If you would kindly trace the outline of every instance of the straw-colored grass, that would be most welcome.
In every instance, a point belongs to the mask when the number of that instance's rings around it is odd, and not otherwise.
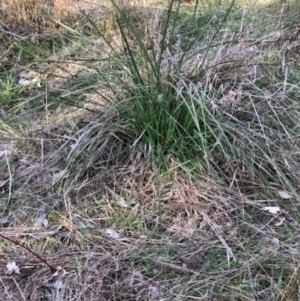
[[[244,10],[242,4],[220,6],[212,1],[209,9],[197,0],[179,7],[176,1],[170,1],[168,6],[148,1],[137,6],[113,1],[95,10],[84,1],[55,1],[47,7],[39,1],[2,0],[2,40],[0,60],[0,249],[0,299],[7,300],[220,300],[299,300],[299,181],[300,177],[299,136],[299,30],[293,24],[299,17],[299,9],[294,2],[258,8],[251,6]],[[23,86],[21,80],[30,80],[31,84]]]

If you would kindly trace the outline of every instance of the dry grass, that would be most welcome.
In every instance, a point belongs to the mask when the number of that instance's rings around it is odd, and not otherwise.
[[[110,6],[108,1],[101,2],[97,1],[92,2],[68,0],[26,0],[22,1],[16,0],[2,0],[1,5],[2,8],[5,12],[5,17],[3,21],[7,26],[15,29],[23,26],[27,26],[31,28],[31,31],[34,28],[42,29],[49,28],[57,28],[57,23],[53,22],[52,18],[62,22],[66,22],[70,23],[74,22],[78,22],[78,19],[82,18],[82,12],[98,18],[102,16],[104,10]]]
[[[235,296],[239,300],[247,300],[257,294],[263,294],[265,300],[279,300],[294,292],[293,286],[297,286],[298,254],[292,243],[297,237],[285,237],[291,233],[297,233],[299,227],[298,223],[290,222],[291,215],[286,211],[275,217],[261,210],[267,205],[277,205],[277,200],[259,200],[260,194],[248,196],[209,183],[208,179],[202,183],[194,184],[176,170],[170,175],[171,179],[160,179],[158,188],[153,181],[153,172],[146,166],[139,165],[134,171],[129,167],[121,166],[104,180],[100,175],[78,185],[70,184],[69,191],[37,198],[37,193],[28,191],[29,195],[35,196],[35,204],[31,203],[26,206],[26,187],[22,189],[23,198],[13,199],[11,206],[18,205],[14,210],[15,221],[11,216],[9,223],[1,233],[25,243],[46,260],[51,266],[64,268],[56,276],[36,258],[21,248],[3,241],[1,248],[5,256],[0,263],[3,272],[9,259],[15,261],[20,268],[21,274],[1,277],[1,295],[7,300],[15,300],[21,298],[35,300],[46,296],[50,300],[146,300],[167,299],[188,300],[195,297],[213,301],[221,291],[223,301]],[[50,222],[48,229],[28,227],[34,220],[46,211]],[[132,206],[125,208],[119,208],[118,197],[132,200]],[[240,291],[240,283],[234,281],[235,278],[243,280],[243,285],[250,289]],[[65,219],[55,218],[51,208],[56,208],[56,212]],[[280,284],[282,277],[288,278],[286,285]],[[288,234],[284,228],[288,223],[290,228]],[[25,209],[27,214],[27,218],[21,216]],[[40,189],[36,180],[36,192]],[[276,224],[285,219],[281,226]],[[262,284],[265,290],[259,289]],[[48,173],[44,169],[43,176]]]
[[[162,173],[147,158],[147,150],[134,149],[120,161],[114,157],[120,148],[114,127],[120,120],[115,110],[107,111],[108,103],[113,97],[102,84],[95,80],[98,68],[104,68],[100,61],[106,54],[100,47],[101,41],[88,41],[73,37],[74,43],[51,56],[47,65],[40,68],[47,75],[45,89],[30,88],[19,94],[3,110],[3,120],[0,124],[0,210],[1,234],[19,242],[15,244],[4,239],[0,241],[0,300],[136,300],[299,300],[299,187],[299,143],[296,134],[285,140],[276,135],[269,142],[270,155],[282,170],[282,178],[269,180],[269,185],[258,184],[257,179],[238,163],[233,164],[223,159],[217,151],[212,155],[224,172],[217,181],[205,168],[198,177],[174,157],[170,157],[168,170]],[[192,93],[200,93],[211,104],[216,116],[224,121],[229,120],[245,125],[240,137],[247,134],[252,142],[275,129],[297,132],[298,126],[294,121],[299,119],[297,70],[292,67],[297,65],[299,44],[299,29],[291,28],[282,30],[276,29],[258,38],[248,38],[246,29],[240,33],[239,42],[226,43],[235,37],[229,30],[221,34],[217,44],[208,52],[203,63],[202,45],[194,49],[178,77],[178,90],[186,88]],[[10,6],[16,13],[8,16],[17,24],[36,22],[40,15],[40,1],[3,1],[3,5]],[[53,13],[57,19],[71,19],[77,14],[66,9],[67,2],[54,1]],[[248,152],[253,154],[253,165],[259,162],[262,170],[271,171],[264,156],[250,143]],[[177,44],[165,57],[162,66],[166,71],[170,59],[177,65],[181,47]],[[9,261],[14,261],[20,269],[20,274],[8,274],[6,266]],[[55,101],[48,103],[36,95],[45,91],[56,96]],[[273,215],[265,208],[279,206],[281,211]],[[38,254],[57,271],[52,271],[34,253]],[[73,101],[81,108],[72,108],[66,104]],[[153,34],[145,22],[142,27],[149,34]],[[89,103],[80,102],[80,96],[88,97]],[[15,60],[12,73],[20,68]],[[84,86],[79,84],[88,78],[90,82]],[[101,142],[108,132],[111,138]],[[280,193],[289,184],[292,189]],[[82,108],[98,111],[96,115]],[[105,118],[100,118],[103,111],[107,114]],[[197,84],[190,84],[199,76]],[[35,253],[28,252],[23,244]],[[91,60],[87,69],[86,59]],[[153,16],[162,16],[156,11]],[[45,218],[49,224],[42,224]],[[17,86],[13,92],[19,93]]]

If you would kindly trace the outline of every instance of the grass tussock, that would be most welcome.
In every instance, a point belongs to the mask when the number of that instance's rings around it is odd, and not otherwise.
[[[165,4],[131,5],[110,0],[106,17],[65,7],[66,2],[53,1],[46,12],[61,31],[51,41],[51,35],[38,34],[32,41],[25,35],[3,33],[7,47],[1,58],[0,125],[0,220],[1,228],[0,295],[7,300],[299,300],[299,207],[298,203],[300,170],[299,151],[299,107],[298,102],[300,75],[298,66],[299,32],[292,21],[299,17],[299,10],[294,2],[260,8],[252,7],[242,10],[242,3],[210,4],[209,8],[198,1],[183,5],[175,1]],[[4,11],[15,10],[14,22],[25,22],[35,30],[44,10],[40,2],[3,1]],[[72,24],[74,15],[81,22]]]

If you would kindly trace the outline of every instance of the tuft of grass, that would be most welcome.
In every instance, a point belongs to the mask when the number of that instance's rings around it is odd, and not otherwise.
[[[188,169],[196,177],[200,175],[209,175],[217,181],[236,186],[244,192],[250,187],[259,186],[269,186],[272,178],[276,177],[284,189],[292,189],[291,181],[297,180],[297,175],[292,179],[287,174],[280,153],[289,154],[295,146],[293,137],[298,135],[296,127],[298,113],[291,110],[286,111],[285,104],[278,99],[276,106],[264,97],[267,84],[271,89],[277,85],[262,69],[266,66],[255,61],[251,44],[234,40],[230,30],[223,36],[223,30],[232,20],[227,21],[233,8],[234,0],[220,19],[218,25],[208,26],[201,30],[216,28],[204,48],[199,47],[203,41],[201,36],[182,44],[183,33],[176,28],[190,32],[189,26],[183,27],[179,5],[172,0],[166,10],[153,11],[152,19],[161,20],[151,25],[141,21],[139,9],[119,7],[113,0],[121,41],[118,45],[108,39],[92,20],[88,20],[106,43],[107,54],[101,61],[101,67],[96,69],[96,77],[105,88],[101,95],[111,107],[105,113],[100,115],[97,122],[101,127],[94,123],[80,137],[77,144],[68,157],[69,162],[85,162],[82,175],[99,160],[111,166],[127,159],[131,153],[139,154],[140,160],[150,160],[153,168],[165,173],[169,169],[172,158],[179,162],[178,168]],[[240,67],[246,64],[259,64],[260,75],[255,83],[246,84],[256,67]],[[274,141],[275,137],[290,140],[293,146],[286,144],[278,146]],[[290,123],[287,128],[283,121],[282,111],[289,115]],[[195,14],[190,14],[191,23],[198,18]],[[99,139],[97,133],[104,132]]]
[[[110,119],[113,114],[118,120],[107,134],[113,139],[117,138],[122,143],[120,159],[133,151],[137,153],[141,152],[150,159],[156,168],[167,170],[172,157],[178,159],[181,164],[197,168],[200,163],[202,170],[208,170],[211,164],[209,161],[210,153],[219,140],[220,131],[222,127],[214,115],[205,99],[193,89],[192,72],[201,67],[201,62],[189,67],[192,70],[185,70],[191,53],[200,40],[196,39],[184,45],[181,44],[181,34],[175,31],[179,14],[180,5],[172,1],[164,13],[164,23],[158,22],[155,28],[149,28],[150,24],[144,24],[143,28],[137,27],[134,18],[134,12],[128,12],[114,3],[116,12],[117,21],[122,39],[122,46],[121,51],[115,51],[112,43],[98,30],[99,33],[107,43],[107,48],[113,50],[109,55],[108,62],[98,70],[98,79],[106,86],[112,97],[108,100],[111,104],[111,108],[100,120]],[[232,7],[232,4],[220,23],[224,23]],[[108,146],[110,137],[102,138]],[[219,25],[215,33],[215,37],[223,26]],[[209,48],[203,51],[203,58],[208,52]],[[109,70],[112,63],[114,71]],[[96,144],[101,148],[99,139]],[[84,147],[88,147],[83,139]],[[213,43],[214,37],[209,43]],[[112,129],[114,134],[110,135]]]

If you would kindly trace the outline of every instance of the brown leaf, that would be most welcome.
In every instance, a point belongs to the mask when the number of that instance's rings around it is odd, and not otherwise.
[[[70,232],[73,232],[74,230],[74,228],[70,223],[65,216],[60,216],[59,219],[59,223]]]

